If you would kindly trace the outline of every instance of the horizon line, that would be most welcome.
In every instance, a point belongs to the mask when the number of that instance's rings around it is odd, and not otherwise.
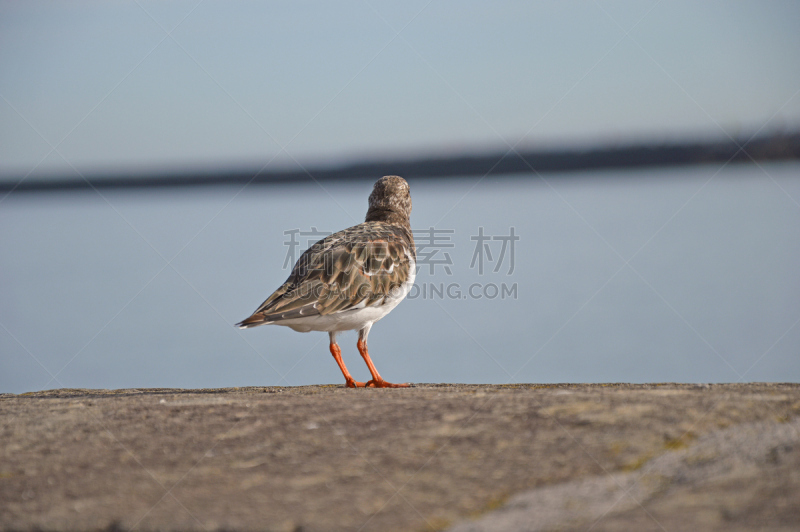
[[[539,149],[512,149],[487,153],[464,153],[453,155],[371,159],[330,166],[311,166],[307,169],[298,164],[299,169],[259,170],[255,164],[251,169],[180,170],[147,172],[92,172],[84,178],[51,176],[17,180],[0,177],[0,193],[21,192],[75,191],[98,189],[135,189],[243,185],[260,185],[298,183],[310,180],[321,181],[374,179],[383,175],[400,175],[407,178],[445,178],[534,173],[573,172],[581,170],[591,170],[679,166],[720,162],[734,162],[790,160],[800,159],[800,131],[773,133],[739,141],[730,138],[724,139],[675,142],[652,142]]]

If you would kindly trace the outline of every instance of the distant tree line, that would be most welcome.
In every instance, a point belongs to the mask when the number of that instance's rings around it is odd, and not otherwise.
[[[370,179],[383,175],[394,174],[409,178],[438,178],[546,172],[563,172],[597,169],[670,166],[715,163],[782,160],[800,159],[800,132],[758,136],[750,140],[723,140],[681,143],[635,144],[620,146],[602,146],[586,149],[569,149],[541,150],[526,148],[485,154],[399,159],[376,160],[335,167],[310,167],[306,170],[286,171],[253,168],[249,170],[194,172],[134,175],[121,173],[116,175],[87,175],[86,178],[41,177],[25,179],[9,177],[0,180],[0,193],[15,192],[55,191],[127,188],[183,187],[283,183],[297,183],[312,180],[320,181]]]

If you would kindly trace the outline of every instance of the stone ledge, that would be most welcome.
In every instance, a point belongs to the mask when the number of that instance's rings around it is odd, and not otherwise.
[[[410,389],[352,390],[340,386],[254,387],[207,390],[153,389],[109,390],[55,390],[16,395],[0,394],[0,528],[8,530],[136,529],[227,530],[429,530],[483,523],[464,519],[492,518],[508,502],[541,490],[554,490],[608,480],[608,473],[636,478],[664,460],[674,460],[731,430],[773,434],[796,426],[800,413],[800,384],[698,384],[528,384],[498,385],[422,384]],[[639,505],[610,508],[593,530],[657,527],[649,516],[681,516],[676,528],[695,524],[709,529],[784,528],[787,519],[798,516],[798,508],[787,502],[800,500],[799,468],[777,466],[797,463],[800,446],[796,430],[762,461],[730,460],[729,472],[705,484],[686,484],[698,497],[686,496],[664,484]],[[569,515],[548,525],[567,527],[595,516]]]

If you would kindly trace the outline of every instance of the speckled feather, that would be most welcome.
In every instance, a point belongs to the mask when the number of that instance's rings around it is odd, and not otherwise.
[[[396,176],[387,176],[377,182],[369,199],[369,207],[365,222],[333,234],[311,246],[299,259],[287,280],[248,318],[238,325],[245,328],[299,318],[325,315],[368,307],[377,307],[385,304],[413,277],[416,257],[413,237],[409,224],[411,202],[407,182]]]

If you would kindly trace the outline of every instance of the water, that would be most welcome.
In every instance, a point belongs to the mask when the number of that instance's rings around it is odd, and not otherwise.
[[[663,382],[800,381],[800,197],[799,162],[762,165],[709,166],[555,175],[412,182],[414,230],[439,230],[434,260],[450,258],[450,275],[441,264],[420,267],[417,292],[371,330],[370,351],[383,377],[395,382]],[[285,278],[288,229],[335,231],[363,220],[370,183],[312,184],[263,188],[85,193],[41,195],[13,194],[0,203],[0,353],[0,391],[16,393],[49,388],[198,387],[339,383],[344,381],[329,353],[326,333],[301,334],[274,325],[241,332],[232,325],[250,314]],[[487,240],[493,261],[484,255],[484,273],[471,266],[480,227],[487,236],[515,235],[513,270],[508,248],[497,271],[503,240]],[[354,332],[340,337],[345,362],[359,381],[369,377],[356,349]]]

